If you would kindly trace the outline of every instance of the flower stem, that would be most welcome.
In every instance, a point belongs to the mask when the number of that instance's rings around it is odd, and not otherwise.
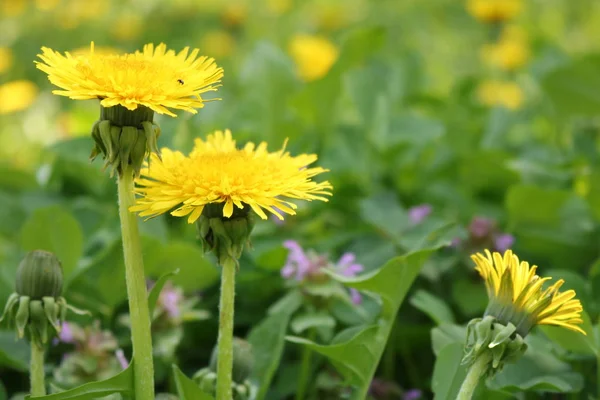
[[[33,397],[46,395],[45,383],[44,360],[44,348],[35,343],[35,341],[31,341],[30,346],[31,350],[30,371],[30,376],[31,394]]]
[[[220,296],[220,305],[218,347],[217,378],[217,400],[232,400],[232,379],[233,357],[233,333],[234,311],[235,285],[236,262],[231,258],[227,258],[222,266],[222,272]]]
[[[303,400],[306,394],[307,385],[308,385],[310,376],[311,368],[311,360],[313,352],[308,346],[304,346],[302,355],[302,359],[296,394],[295,400]],[[316,332],[314,329],[310,329],[308,336],[309,341],[315,341]]]
[[[147,293],[137,217],[133,213],[129,212],[129,208],[134,205],[135,200],[133,191],[134,187],[132,170],[128,168],[118,177],[119,210],[121,225],[125,267],[131,326],[131,334],[133,350],[134,367],[134,387],[136,400],[154,400],[154,379],[150,315],[148,306]]]
[[[470,400],[472,397],[481,377],[487,372],[488,366],[491,360],[491,355],[487,352],[483,352],[477,357],[475,361],[471,366],[457,396],[457,400]]]

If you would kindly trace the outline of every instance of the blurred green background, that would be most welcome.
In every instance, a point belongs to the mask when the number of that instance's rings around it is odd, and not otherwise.
[[[600,215],[600,3],[596,0],[523,0],[521,12],[509,21],[489,23],[470,14],[465,2],[453,0],[226,0],[135,0],[0,0],[0,305],[12,291],[16,266],[26,251],[42,247],[57,253],[66,269],[66,299],[92,313],[128,353],[129,347],[125,323],[126,299],[114,181],[101,168],[101,162],[88,162],[92,141],[88,134],[99,113],[97,101],[74,101],[50,94],[53,88],[33,62],[43,45],[59,51],[85,51],[94,40],[97,51],[132,52],[148,43],[165,43],[174,50],[195,46],[225,69],[223,86],[197,115],[156,116],[163,132],[158,144],[188,152],[195,138],[229,127],[239,143],[266,141],[274,151],[287,139],[291,153],[317,153],[335,192],[328,204],[302,204],[298,214],[282,223],[259,222],[253,238],[254,250],[245,253],[239,275],[236,309],[236,334],[243,337],[265,318],[267,309],[290,290],[280,274],[288,252],[281,244],[290,238],[333,259],[352,251],[366,270],[375,270],[391,258],[438,239],[451,243],[428,260],[402,308],[376,376],[389,391],[372,393],[373,398],[397,399],[418,388],[420,398],[444,398],[443,389],[431,383],[437,356],[454,362],[450,348],[463,339],[455,331],[486,308],[485,290],[468,257],[474,251],[511,246],[521,258],[540,266],[539,274],[567,279],[566,287],[575,289],[597,332],[600,307],[600,269],[598,239]],[[189,375],[206,365],[216,339],[218,270],[210,257],[203,258],[192,226],[168,215],[141,223],[147,272],[152,279],[179,267],[181,272],[173,281],[188,296],[203,295],[199,307],[214,317],[179,326],[172,353],[157,371],[160,390],[175,392],[168,370],[174,360]],[[547,392],[566,392],[570,398],[596,398],[598,343],[594,335],[584,343],[546,329],[532,334],[528,364],[504,373],[482,390],[481,398],[505,398],[515,391],[526,391],[522,398],[560,398]],[[27,389],[27,353],[9,331],[0,331],[0,400]],[[287,343],[268,400],[293,398],[300,348]],[[344,397],[343,383],[324,359],[318,359],[308,398],[335,399]],[[49,377],[61,361],[62,346],[52,348],[48,363]],[[415,219],[415,206],[431,206],[424,217]],[[92,320],[84,316],[77,322],[88,326]]]

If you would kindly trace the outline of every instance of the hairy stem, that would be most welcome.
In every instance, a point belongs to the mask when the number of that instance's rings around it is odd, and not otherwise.
[[[222,272],[220,296],[220,306],[218,344],[217,381],[217,400],[232,400],[232,379],[233,357],[233,333],[234,311],[236,262],[232,259],[228,257],[222,266]]]
[[[475,361],[471,366],[457,396],[457,400],[470,400],[472,397],[482,376],[487,372],[488,366],[491,360],[491,356],[488,352],[484,352],[477,357]]]
[[[30,376],[31,394],[33,397],[46,395],[45,383],[44,360],[44,348],[35,343],[33,340],[30,344],[31,349],[30,372]]]

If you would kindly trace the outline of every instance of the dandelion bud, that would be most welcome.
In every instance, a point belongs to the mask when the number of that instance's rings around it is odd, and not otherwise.
[[[44,297],[58,298],[61,294],[63,285],[63,273],[61,265],[59,261],[54,254],[40,250],[36,250],[27,254],[18,267],[16,278],[16,292],[21,296],[27,296],[33,300],[40,300]]]

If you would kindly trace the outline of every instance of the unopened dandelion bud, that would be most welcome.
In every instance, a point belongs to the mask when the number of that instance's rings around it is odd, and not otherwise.
[[[27,296],[33,299],[40,299],[45,296],[52,297],[59,297],[62,291],[63,281],[63,274],[61,265],[57,258],[51,253],[40,250],[36,250],[27,254],[18,267],[16,278],[16,292],[22,296]]]
[[[16,329],[17,337],[21,338],[25,337],[41,349],[60,330],[68,309],[81,313],[81,311],[69,306],[61,295],[62,287],[62,269],[59,261],[53,254],[45,251],[38,250],[28,253],[18,267],[16,279],[16,292],[10,295],[1,317],[0,322],[7,321],[8,325]]]

